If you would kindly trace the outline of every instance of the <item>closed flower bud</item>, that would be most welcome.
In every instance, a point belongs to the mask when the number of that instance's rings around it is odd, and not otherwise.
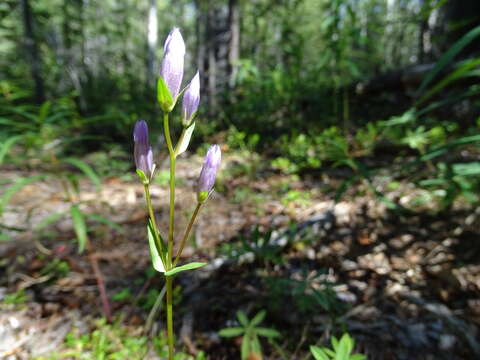
[[[173,28],[166,40],[164,46],[164,56],[161,65],[160,75],[166,83],[174,102],[179,93],[183,76],[184,66],[185,44],[181,34],[178,28]]]
[[[135,162],[137,169],[142,171],[149,180],[152,175],[154,165],[153,164],[153,155],[151,146],[149,144],[148,127],[145,121],[141,120],[136,122],[134,130],[134,154]]]
[[[195,115],[198,109],[199,104],[200,100],[200,83],[199,72],[197,72],[186,89],[183,96],[182,107],[182,122],[184,126],[189,126]]]
[[[204,163],[198,180],[197,191],[197,197],[199,202],[202,203],[207,199],[211,192],[213,188],[215,181],[217,172],[221,162],[221,151],[219,145],[212,145],[209,149],[205,157]]]

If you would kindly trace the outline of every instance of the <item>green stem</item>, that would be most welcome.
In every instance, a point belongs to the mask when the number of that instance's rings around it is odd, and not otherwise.
[[[174,151],[170,134],[169,127],[168,113],[164,113],[164,119],[163,117],[164,127],[165,138],[167,145],[170,155],[174,153]]]
[[[175,202],[175,158],[173,154],[170,154],[170,206],[169,225],[168,248],[169,265],[171,266],[172,262],[173,253],[174,231],[174,214],[175,208],[174,210]]]
[[[168,113],[164,113],[164,128],[165,138],[169,152],[170,160],[170,201],[169,224],[168,244],[167,251],[167,260],[166,269],[167,271],[172,269],[173,244],[174,236],[174,214],[175,192],[175,154],[172,143],[169,127]],[[166,300],[167,304],[167,323],[168,351],[169,354],[168,359],[173,360],[174,356],[173,329],[173,289],[172,287],[173,277],[166,277],[167,292],[167,296]]]
[[[155,217],[152,204],[151,197],[149,189],[149,184],[144,184],[144,187],[147,205],[149,216],[151,220],[154,230],[154,239],[156,243],[157,249],[162,260],[165,263],[163,248],[162,242],[159,237],[159,230],[157,226]]]
[[[180,246],[175,257],[172,268],[176,268],[175,267],[179,260],[187,240],[188,240],[191,230],[199,211],[202,204],[201,203],[197,203],[197,205],[191,217],[188,225],[184,235],[180,244]]]
[[[167,293],[167,320],[168,354],[169,352],[168,360],[174,360],[174,350],[173,327],[173,290],[172,286],[173,278],[170,276],[166,277]]]
[[[170,161],[170,177],[169,181],[170,187],[170,200],[169,223],[168,246],[167,250],[168,258],[167,270],[171,270],[173,251],[174,227],[174,219],[175,187],[175,156],[170,133],[169,126],[168,115],[166,112],[164,115],[164,127],[165,137],[167,145],[169,151]]]

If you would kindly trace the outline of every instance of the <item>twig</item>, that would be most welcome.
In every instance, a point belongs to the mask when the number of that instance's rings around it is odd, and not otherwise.
[[[160,310],[162,302],[162,300],[165,295],[166,289],[166,285],[164,285],[157,298],[148,316],[145,327],[144,332],[146,334],[150,333],[150,332],[152,328],[153,322],[157,314]]]
[[[110,324],[112,320],[111,310],[107,294],[106,293],[105,285],[102,274],[100,270],[96,256],[92,253],[89,257],[95,277],[97,281],[97,285],[99,290],[104,314]]]
[[[306,326],[303,328],[300,341],[299,341],[297,346],[294,351],[292,355],[292,358],[296,358],[296,356],[298,352],[303,345],[306,340],[306,336],[310,327],[310,322],[307,322]]]

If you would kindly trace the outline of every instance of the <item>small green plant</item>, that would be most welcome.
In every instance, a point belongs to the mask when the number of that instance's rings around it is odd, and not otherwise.
[[[335,292],[332,287],[337,284],[321,279],[325,272],[321,271],[311,274],[304,271],[299,278],[294,279],[289,277],[276,277],[268,278],[266,281],[272,303],[272,307],[277,310],[281,311],[283,305],[287,299],[292,299],[296,307],[301,313],[308,314],[314,312],[318,312],[319,308],[329,314],[333,321],[346,311],[345,304],[338,299]]]
[[[348,333],[344,333],[339,341],[334,335],[331,339],[332,349],[326,347],[310,346],[310,350],[315,359],[316,360],[362,360],[366,359],[366,356],[361,354],[352,354],[355,344],[354,340]]]
[[[3,300],[3,303],[7,305],[21,305],[26,303],[28,299],[24,289],[11,293],[6,295]]]
[[[57,279],[65,277],[70,271],[70,267],[68,263],[68,262],[56,258],[52,260],[47,262],[45,266],[41,269],[40,273],[43,275],[50,275],[52,278]]]
[[[119,301],[119,302],[131,300],[133,296],[129,288],[123,288],[123,289],[117,292],[112,296],[112,300],[115,301]]]
[[[293,190],[288,190],[282,198],[281,203],[286,206],[292,203],[298,203],[304,205],[308,205],[310,201],[310,193],[305,191]]]
[[[167,339],[162,336],[153,338],[153,347],[157,355],[162,359],[167,358],[168,354],[168,348]],[[187,354],[183,352],[176,352],[174,356],[174,360],[207,360],[206,354],[202,351],[199,351],[195,357]]]
[[[149,351],[152,347],[157,355],[164,359],[168,353],[167,341],[165,337],[156,337],[151,344],[146,336],[138,336],[138,329],[131,328],[124,325],[117,321],[109,325],[104,318],[95,321],[93,329],[88,332],[82,332],[75,328],[66,335],[62,349],[51,354],[35,358],[35,360],[58,360],[62,359],[87,360],[95,359],[112,360],[140,360],[145,359]],[[199,352],[195,358],[182,352],[178,352],[175,357],[175,360],[206,360],[205,356],[203,352]]]
[[[240,326],[227,328],[218,331],[220,336],[228,338],[242,336],[241,353],[241,359],[245,360],[249,359],[249,356],[255,355],[262,358],[262,348],[259,340],[259,336],[272,340],[281,336],[279,332],[272,328],[258,327],[258,326],[264,319],[266,315],[266,311],[262,310],[255,315],[252,320],[248,319],[244,312],[240,311],[237,312],[236,316]]]
[[[474,203],[478,201],[478,193],[480,189],[480,181],[478,176],[480,175],[480,162],[470,162],[449,164],[441,162],[437,164],[437,177],[423,180],[419,182],[419,185],[429,190],[432,196],[440,199],[440,210],[449,209],[457,197],[462,196],[468,203]]]
[[[241,259],[250,255],[253,257],[253,260],[262,262],[266,266],[270,264],[280,264],[284,262],[284,259],[282,255],[283,247],[273,242],[272,231],[261,232],[257,225],[249,236],[239,235],[239,242],[223,244],[221,249],[223,253],[232,258],[241,260]]]

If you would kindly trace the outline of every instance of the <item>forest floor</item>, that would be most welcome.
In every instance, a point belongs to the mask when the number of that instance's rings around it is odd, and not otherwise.
[[[242,160],[227,154],[223,167],[225,174],[214,194],[202,210],[194,229],[194,236],[184,252],[184,258],[209,262],[206,267],[177,275],[175,324],[179,348],[191,355],[203,350],[210,359],[239,359],[240,339],[222,339],[217,331],[235,324],[235,313],[240,309],[250,317],[263,308],[268,312],[263,326],[277,329],[283,336],[274,343],[264,341],[264,359],[308,359],[309,345],[325,345],[330,336],[347,330],[356,339],[356,350],[371,359],[480,359],[480,208],[472,209],[459,204],[447,213],[433,215],[426,204],[415,213],[406,215],[389,210],[361,183],[351,187],[338,203],[333,201],[334,190],[348,174],[338,170],[301,178],[254,170],[235,173]],[[143,187],[136,179],[106,178],[99,190],[86,180],[80,182],[80,207],[83,212],[107,217],[121,227],[114,229],[92,218],[88,219],[90,250],[79,256],[69,210],[71,203],[65,200],[57,178],[50,177],[26,185],[11,200],[0,219],[5,233],[13,239],[0,244],[0,359],[159,359],[144,335],[147,316],[163,284],[161,278],[152,271],[145,228],[147,214],[143,198]],[[183,229],[195,204],[193,188],[201,163],[199,156],[179,160],[177,196],[177,229]],[[151,191],[160,227],[167,229],[168,193],[163,172]],[[412,200],[416,190],[410,184],[399,182],[387,195],[405,204]],[[113,315],[113,326],[101,320],[104,314],[98,284],[99,277],[103,279]],[[2,171],[2,179],[9,180],[32,175],[6,166]],[[57,223],[39,231],[34,229],[52,213],[64,213]],[[389,181],[380,175],[374,179],[374,187],[385,191]],[[165,329],[162,311],[149,333]],[[145,354],[143,340],[149,350]]]

